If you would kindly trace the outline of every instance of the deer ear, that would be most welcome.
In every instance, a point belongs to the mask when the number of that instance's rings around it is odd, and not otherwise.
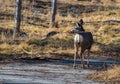
[[[84,21],[83,23],[83,19],[80,19],[79,24],[83,25]]]

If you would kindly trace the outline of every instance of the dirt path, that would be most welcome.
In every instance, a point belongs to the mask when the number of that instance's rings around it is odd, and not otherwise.
[[[90,80],[88,80],[86,79],[86,75],[87,75],[94,72],[96,70],[84,69],[84,70],[79,67],[76,69],[72,69],[72,64],[68,64],[62,63],[55,61],[45,61],[43,62],[36,62],[32,63],[28,62],[16,62],[4,63],[0,64],[0,83],[31,83],[48,84],[99,84],[101,83],[94,82]]]

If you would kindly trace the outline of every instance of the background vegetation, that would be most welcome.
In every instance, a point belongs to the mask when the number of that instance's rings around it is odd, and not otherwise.
[[[84,27],[86,31],[88,31],[92,32],[94,36],[94,44],[91,51],[93,52],[91,56],[94,57],[98,57],[96,56],[103,57],[107,57],[118,58],[120,54],[119,52],[120,48],[120,12],[119,8],[120,2],[119,0],[58,0],[57,7],[58,8],[56,18],[56,28],[49,28],[50,15],[51,5],[51,1],[49,0],[24,0],[22,6],[23,4],[22,11],[22,16],[21,31],[26,33],[28,35],[28,39],[24,40],[22,37],[18,37],[13,43],[12,39],[12,35],[14,26],[14,23],[15,4],[15,0],[3,1],[5,0],[0,0],[0,40],[0,48],[1,52],[0,53],[5,55],[18,54],[28,54],[33,57],[35,56],[50,57],[59,57],[60,54],[60,58],[71,58],[74,52],[73,47],[73,37],[72,35],[68,33],[71,29],[75,27],[75,23],[79,21],[81,17],[85,22]]]

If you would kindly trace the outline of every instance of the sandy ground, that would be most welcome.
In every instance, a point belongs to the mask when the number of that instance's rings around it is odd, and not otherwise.
[[[27,83],[31,84],[35,83],[42,84],[101,84],[87,79],[86,78],[87,75],[96,71],[97,70],[89,69],[82,69],[79,67],[76,68],[78,69],[73,69],[72,66],[72,64],[61,63],[58,61],[44,61],[40,62],[41,61],[37,62],[15,62],[1,63],[0,66],[0,83]]]

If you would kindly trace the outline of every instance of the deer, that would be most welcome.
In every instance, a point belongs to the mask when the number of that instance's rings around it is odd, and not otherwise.
[[[70,33],[74,34],[74,47],[75,51],[74,56],[74,61],[73,68],[76,68],[76,58],[78,54],[79,48],[81,48],[79,56],[80,56],[81,60],[81,67],[84,68],[85,67],[84,62],[84,58],[83,54],[85,51],[86,49],[88,53],[87,54],[87,60],[88,58],[87,62],[88,68],[89,66],[89,60],[90,50],[92,46],[93,42],[93,36],[91,32],[84,31],[86,30],[83,28],[84,21],[83,23],[83,21],[81,18],[78,24],[77,22],[77,26],[70,31]]]

